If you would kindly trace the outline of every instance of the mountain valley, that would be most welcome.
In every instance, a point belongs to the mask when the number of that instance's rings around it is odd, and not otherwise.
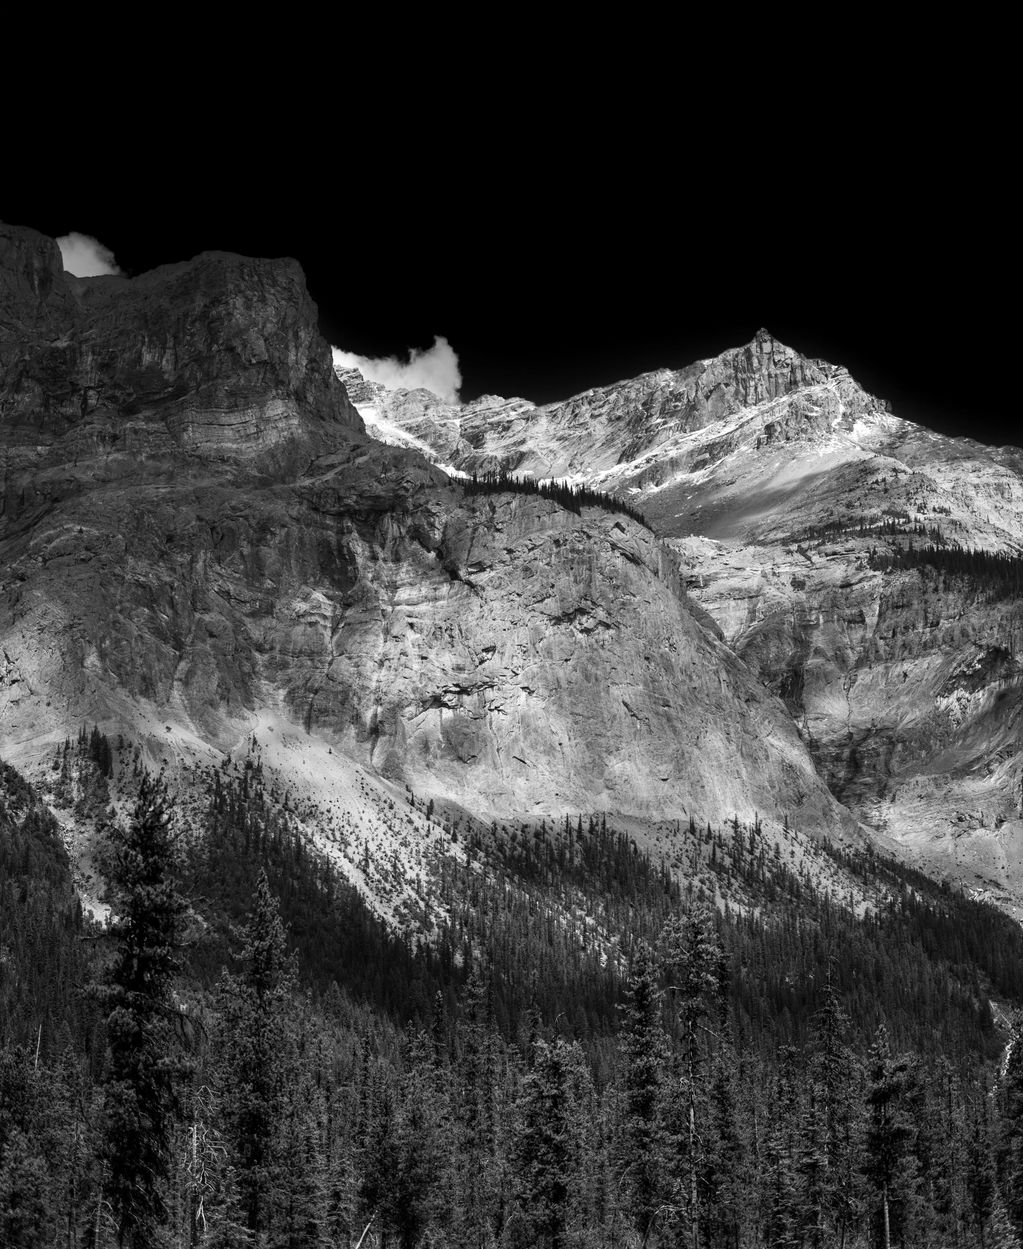
[[[545,405],[490,396],[457,405],[335,366],[298,264],[211,252],[135,276],[73,277],[45,235],[0,223],[0,1243],[18,1249],[640,1249],[1019,1248],[1023,1234],[1023,667],[1023,451],[946,438],[898,418],[838,366],[806,359],[763,331],[743,347]]]

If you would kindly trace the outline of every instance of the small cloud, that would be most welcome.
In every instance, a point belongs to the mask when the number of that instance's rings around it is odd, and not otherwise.
[[[336,347],[332,348],[334,368],[357,368],[367,380],[377,382],[390,389],[427,389],[446,402],[458,403],[462,381],[457,354],[445,337],[436,336],[432,347],[425,350],[410,349],[407,362],[395,357],[371,358],[344,351]]]
[[[77,232],[72,232],[56,240],[61,252],[64,270],[78,277],[88,277],[113,274],[118,276],[122,272],[116,261],[112,251],[93,237]]]

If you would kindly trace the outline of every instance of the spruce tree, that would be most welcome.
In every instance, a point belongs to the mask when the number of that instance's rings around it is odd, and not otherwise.
[[[996,1170],[992,1142],[992,1129],[989,1106],[990,1098],[986,1083],[982,1083],[979,1103],[973,1108],[967,1148],[966,1186],[968,1203],[967,1216],[976,1233],[981,1246],[985,1244],[985,1231],[993,1214],[997,1192]]]
[[[7,1249],[34,1249],[51,1243],[55,1226],[54,1177],[45,1155],[53,1131],[45,1121],[45,1099],[40,1074],[34,1068],[29,1051],[20,1049],[0,1049],[0,1243]]]
[[[253,907],[240,933],[240,973],[223,972],[217,991],[218,1021],[214,1034],[215,1082],[221,1117],[220,1127],[234,1169],[244,1221],[249,1234],[258,1240],[272,1221],[278,1167],[277,1146],[282,1125],[287,1081],[294,1059],[294,1037],[289,1015],[296,974],[294,960],[288,953],[285,930],[264,870],[260,872],[254,892]]]
[[[815,1249],[830,1237],[844,1245],[861,1215],[863,1199],[862,1178],[857,1168],[862,1140],[862,1116],[857,1103],[860,1095],[861,1069],[848,1042],[850,1023],[833,984],[830,967],[823,1002],[811,1020],[811,1048],[809,1063],[822,1165],[811,1178],[811,1200],[820,1214],[811,1243]]]
[[[666,925],[661,938],[682,1050],[682,1067],[677,1099],[681,1120],[678,1131],[681,1174],[676,1184],[673,1205],[688,1226],[688,1239],[693,1249],[699,1249],[703,1235],[702,1189],[706,1173],[707,1143],[702,1120],[708,1097],[707,1065],[708,1043],[716,1035],[710,1024],[717,1024],[723,1011],[727,964],[711,911],[694,907],[681,918],[672,920]]]
[[[532,1045],[532,1065],[524,1081],[519,1102],[519,1122],[514,1149],[519,1219],[513,1243],[544,1249],[564,1249],[568,1243],[573,1178],[578,1164],[578,1133],[576,1089],[582,1058],[578,1047],[559,1038],[552,1043],[538,1037]]]
[[[773,1249],[801,1249],[807,1242],[807,1233],[813,1220],[807,1208],[805,1110],[797,1085],[797,1054],[791,1047],[785,1047],[781,1054],[781,1065],[774,1091],[765,1147],[766,1241]]]
[[[117,1228],[118,1244],[132,1249],[152,1249],[165,1214],[164,1183],[170,1169],[171,1135],[176,1102],[176,1080],[184,1065],[176,1058],[172,1023],[177,1013],[171,988],[179,969],[185,903],[176,888],[177,857],[167,795],[163,784],[145,776],[129,823],[111,826],[109,868],[114,901],[113,933],[117,948],[98,996],[110,1008],[106,1021],[107,1054],[104,1072],[103,1153],[107,1168],[106,1190]]]
[[[883,1249],[902,1243],[908,1203],[912,1195],[910,1148],[913,1135],[913,1127],[906,1108],[913,1077],[911,1058],[893,1054],[886,1027],[881,1025],[869,1053],[869,1084],[866,1097],[869,1110],[864,1167],[874,1193],[874,1243]]]
[[[628,1196],[630,1216],[643,1242],[647,1240],[664,1200],[664,1172],[666,1145],[662,1101],[667,1058],[662,1015],[662,999],[657,966],[649,946],[644,941],[639,947],[626,990],[626,1000],[622,1007],[621,1049],[624,1066],[624,1083],[621,1127],[624,1189]]]
[[[443,1125],[446,1115],[445,1098],[440,1084],[433,1040],[426,1033],[406,1034],[403,1050],[403,1073],[399,1088],[400,1105],[396,1131],[396,1166],[390,1178],[389,1220],[396,1233],[400,1249],[415,1249],[438,1214],[440,1181],[444,1157]]]
[[[497,1043],[494,1033],[492,981],[475,968],[465,987],[463,1001],[464,1017],[459,1031],[461,1043],[460,1080],[454,1085],[455,1127],[460,1145],[453,1160],[454,1212],[459,1243],[472,1244],[485,1243],[491,1235],[498,1188],[496,1100],[498,1090]]]

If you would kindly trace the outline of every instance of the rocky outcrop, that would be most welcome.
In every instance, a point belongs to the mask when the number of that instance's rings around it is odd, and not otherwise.
[[[227,471],[278,475],[296,472],[343,431],[361,435],[362,423],[335,376],[298,263],[290,260],[251,260],[223,253],[205,253],[189,263],[164,266],[133,279],[112,276],[79,279],[63,272],[57,244],[33,231],[0,225],[0,435],[7,522],[80,483],[176,472],[189,462]]]

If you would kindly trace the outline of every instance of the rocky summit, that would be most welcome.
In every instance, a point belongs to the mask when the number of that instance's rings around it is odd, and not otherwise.
[[[381,392],[350,378],[364,412],[383,395],[390,424],[414,426],[403,448],[378,441],[335,373],[298,265],[212,253],[134,277],[74,278],[62,271],[57,246],[33,231],[0,226],[0,465],[0,754],[44,786],[57,747],[86,724],[117,741],[111,801],[117,802],[130,758],[184,782],[205,770],[254,756],[288,794],[289,810],[383,912],[390,905],[344,830],[356,814],[411,878],[437,829],[414,811],[397,821],[395,807],[410,792],[485,821],[613,812],[644,837],[657,821],[762,817],[765,827],[848,840],[864,831],[827,787],[786,702],[784,684],[738,636],[689,547],[669,544],[624,513],[516,492],[480,494],[423,455],[468,465],[461,435],[443,449],[426,428],[458,419],[423,393]],[[789,388],[851,385],[781,349],[754,347],[721,362],[576,398],[548,422],[543,444],[565,464],[584,477],[588,439],[597,481],[610,482],[615,440],[627,425],[632,458],[647,454],[649,437],[724,438],[740,413],[783,402]],[[532,408],[488,401],[480,406],[525,446]],[[53,800],[80,863],[88,866],[89,821]],[[497,431],[488,445],[481,416],[481,464],[502,462]],[[704,394],[713,368],[722,375],[709,401]]]
[[[1016,909],[1023,900],[1023,759],[1021,755],[1020,558],[1023,551],[1023,452],[943,436],[899,418],[839,366],[804,358],[762,329],[750,343],[678,371],[662,370],[544,406],[489,396],[455,408],[424,391],[393,391],[361,380],[352,392],[371,432],[418,449],[465,475],[502,471],[565,480],[617,493],[638,508],[679,560],[689,595],[711,615],[731,651],[785,706],[832,793],[909,859]]]

